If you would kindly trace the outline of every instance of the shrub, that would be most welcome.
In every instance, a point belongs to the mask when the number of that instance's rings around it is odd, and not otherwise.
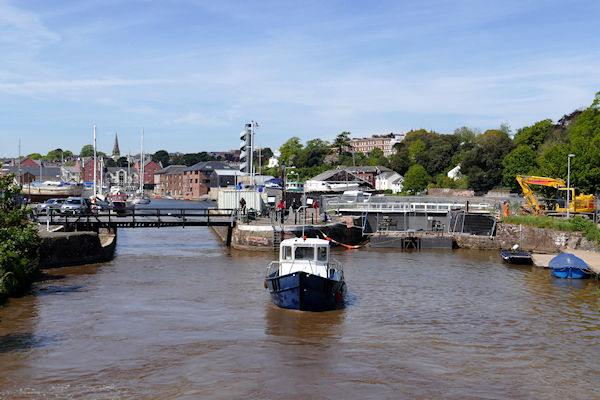
[[[39,237],[37,227],[31,223],[28,217],[31,211],[28,207],[21,205],[19,200],[20,188],[13,184],[14,175],[0,177],[0,299],[4,297],[19,294],[28,288],[33,278],[38,273],[39,247]]]

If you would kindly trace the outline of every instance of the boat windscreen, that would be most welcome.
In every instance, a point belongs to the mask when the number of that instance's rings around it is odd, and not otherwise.
[[[312,247],[296,247],[295,252],[295,260],[313,260],[314,258],[314,248]]]

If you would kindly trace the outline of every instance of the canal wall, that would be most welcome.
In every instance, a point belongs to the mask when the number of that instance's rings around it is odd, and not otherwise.
[[[464,234],[456,234],[455,239],[458,247],[476,249],[509,249],[517,243],[522,250],[543,253],[554,253],[563,250],[574,250],[576,249],[598,251],[598,243],[589,240],[584,237],[581,232],[574,232],[558,231],[522,225],[499,223],[496,227],[496,236],[480,236]]]
[[[40,259],[39,264],[40,268],[49,268],[78,265],[97,263],[107,261],[113,259],[117,241],[116,230],[114,233],[104,232],[99,233],[93,232],[52,232],[40,231],[41,242],[40,247]]]
[[[281,241],[285,239],[293,238],[302,236],[303,232],[303,227],[299,225],[239,224],[233,229],[231,247],[242,250],[261,251],[271,252],[277,250]],[[321,232],[333,239],[345,244],[354,244],[360,242],[363,237],[361,228],[348,221],[342,221],[326,224],[304,225],[304,236],[323,238]],[[227,239],[227,227],[223,227],[213,226],[212,229],[224,243]]]

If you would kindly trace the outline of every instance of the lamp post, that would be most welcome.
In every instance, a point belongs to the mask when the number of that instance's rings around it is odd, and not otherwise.
[[[567,186],[567,202],[566,207],[567,205],[567,219],[571,218],[570,217],[570,168],[570,162],[571,158],[575,156],[575,154],[569,154],[568,157],[568,167]]]

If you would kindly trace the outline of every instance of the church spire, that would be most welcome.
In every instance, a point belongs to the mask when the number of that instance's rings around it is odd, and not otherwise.
[[[116,132],[115,134],[115,140],[113,149],[112,154],[112,156],[120,156],[120,152],[118,142],[118,137]]]

